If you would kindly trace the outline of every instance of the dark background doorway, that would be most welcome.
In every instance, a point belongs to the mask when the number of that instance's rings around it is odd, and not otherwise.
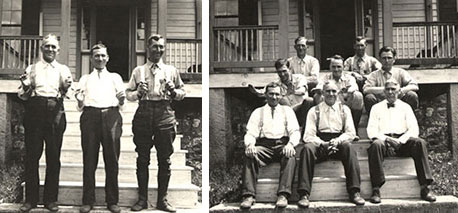
[[[102,6],[97,8],[96,27],[96,42],[102,41],[108,48],[108,52],[110,59],[107,65],[108,71],[119,73],[126,82],[129,78],[129,19],[130,21],[129,12],[129,8],[121,6]]]
[[[321,48],[321,56],[320,60],[321,64],[321,69],[329,70],[329,63],[326,59],[331,56],[338,54],[346,58],[354,54],[353,43],[356,34],[355,31],[355,9],[354,0],[321,0],[315,2],[319,3],[319,9]]]

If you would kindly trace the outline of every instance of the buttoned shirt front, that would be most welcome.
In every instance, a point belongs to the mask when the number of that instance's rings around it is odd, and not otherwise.
[[[381,69],[382,65],[377,59],[373,57],[366,54],[362,57],[360,57],[356,55],[345,60],[344,65],[344,70],[358,73],[362,75],[366,75],[376,70],[377,70]]]
[[[41,60],[34,64],[27,67],[25,71],[31,83],[30,89],[34,91],[29,96],[52,97],[59,97],[63,94],[58,93],[62,89],[67,89],[65,85],[65,80],[72,82],[72,76],[71,72],[67,66],[61,64],[54,60],[53,62],[49,63],[43,60]],[[22,85],[18,92],[18,96],[22,99],[26,99],[29,94],[28,91],[23,91]],[[32,68],[34,70],[32,73]]]
[[[309,111],[307,115],[306,127],[303,139],[305,143],[314,143],[319,144],[323,141],[318,137],[317,133],[342,133],[337,139],[342,142],[352,140],[355,138],[356,134],[354,126],[350,109],[346,106],[337,102],[331,106],[327,105],[325,102],[321,102],[318,106],[319,106],[319,119],[318,130],[317,125],[316,106],[312,107]],[[342,115],[343,112],[344,118]],[[345,122],[345,125],[342,124]]]
[[[307,55],[302,59],[297,56],[290,57],[288,60],[290,63],[290,67],[291,73],[296,74],[301,74],[307,77],[307,79],[311,79],[318,80],[320,68],[319,61],[315,58],[311,56]]]
[[[290,106],[292,107],[302,103],[303,101],[307,96],[305,95],[305,91],[307,91],[307,82],[306,77],[300,74],[291,74],[290,81],[292,89],[288,91],[288,85],[284,83],[280,80],[278,80],[278,82],[281,86],[281,92],[283,96],[283,97],[280,102],[284,105]],[[302,88],[306,88],[305,89],[303,94],[296,94],[295,91]]]
[[[393,67],[392,68],[389,72],[388,72],[381,69],[373,72],[368,75],[367,79],[363,88],[363,90],[364,90],[369,87],[383,87],[387,81],[391,79],[397,82],[400,86],[400,87],[404,87],[408,85],[412,85],[419,86],[416,82],[407,71],[401,68]]]
[[[326,84],[327,82],[331,82],[336,84],[340,91],[341,90],[344,88],[348,88],[348,92],[353,92],[358,90],[358,86],[356,82],[355,78],[348,73],[347,72],[343,72],[340,79],[336,80],[333,76],[332,73],[328,73],[321,79],[316,87],[318,89],[322,90],[325,83]]]
[[[141,66],[136,67],[133,71],[129,82],[126,91],[127,99],[131,101],[135,101],[139,99],[137,91],[137,88],[140,82],[148,82],[148,91],[147,96],[143,97],[142,96],[142,100],[170,100],[171,98],[165,90],[165,83],[169,81],[173,82],[175,86],[175,91],[176,95],[173,100],[182,100],[185,96],[184,85],[182,81],[178,70],[173,66],[164,64],[161,59],[158,63],[154,63],[148,60],[146,64]]]
[[[279,139],[283,137],[289,137],[289,141],[292,145],[296,146],[299,142],[300,138],[299,125],[294,112],[289,106],[279,105],[276,106],[273,111],[273,117],[272,114],[272,108],[267,104],[254,110],[251,115],[248,122],[246,127],[247,131],[244,137],[244,142],[246,146],[256,143],[256,139],[261,138],[275,139]]]
[[[87,107],[105,108],[112,107],[116,107],[120,104],[116,94],[120,92],[125,92],[125,89],[123,81],[120,75],[116,73],[110,72],[105,68],[101,70],[94,69],[90,74],[83,75],[80,80],[78,84],[78,91],[83,94],[83,105]]]
[[[398,139],[402,143],[406,143],[410,137],[418,137],[419,133],[419,129],[416,117],[411,107],[406,103],[398,99],[394,103],[394,107],[388,107],[388,101],[384,100],[374,105],[371,110],[367,128],[367,132],[370,139],[377,138],[383,141],[387,138],[385,134],[396,134],[403,135]]]

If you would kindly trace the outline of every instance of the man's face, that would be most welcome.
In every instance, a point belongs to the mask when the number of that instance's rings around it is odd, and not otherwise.
[[[164,39],[160,39],[156,41],[153,39],[152,38],[151,43],[148,47],[149,55],[149,59],[153,62],[158,63],[161,58],[165,50],[165,41]]]
[[[109,57],[106,48],[100,48],[102,49],[97,49],[93,50],[92,58],[91,59],[93,66],[97,69],[101,69],[105,68],[108,61],[109,61]]]
[[[266,92],[266,96],[267,102],[269,106],[274,107],[278,105],[279,101],[281,98],[281,92],[280,87],[269,87],[267,91]]]
[[[359,41],[354,44],[355,54],[360,57],[364,56],[366,47],[366,45],[364,41]]]
[[[306,55],[307,47],[308,49],[306,42],[306,40],[302,39],[300,40],[296,43],[294,47],[296,51],[298,56],[304,56]]]
[[[384,93],[386,98],[389,103],[394,103],[398,98],[399,94],[399,90],[400,90],[398,85],[389,83],[389,84],[385,86]]]
[[[324,86],[323,90],[324,98],[325,103],[330,106],[334,105],[337,99],[338,89],[336,85],[331,83]]]
[[[390,71],[395,61],[393,54],[391,51],[386,51],[388,52],[383,52],[380,54],[380,58],[382,65],[382,69]]]
[[[283,65],[283,66],[276,70],[279,77],[282,82],[287,82],[290,78],[290,73],[289,68],[285,65]]]
[[[342,75],[343,67],[343,61],[339,59],[331,59],[330,65],[330,69],[332,72],[333,78],[336,79],[340,79]]]
[[[59,51],[59,45],[57,41],[53,39],[49,39],[44,41],[42,46],[40,47],[43,57],[43,58],[46,62],[50,63],[55,60],[56,57]]]

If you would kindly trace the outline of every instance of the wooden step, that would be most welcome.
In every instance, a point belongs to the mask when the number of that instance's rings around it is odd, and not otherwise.
[[[79,123],[80,121],[81,112],[77,111],[69,111],[65,110],[66,118],[67,123]],[[135,112],[131,112],[121,111],[121,115],[123,120],[123,123],[126,124],[126,123],[130,124],[132,123]]]
[[[81,149],[81,137],[78,133],[78,135],[72,135],[64,134],[62,149]],[[133,141],[133,136],[122,136],[120,145],[121,151],[134,151],[135,149],[135,145]],[[173,143],[174,150],[181,150],[181,140],[183,136],[184,135],[176,135],[176,137]],[[156,149],[152,148],[152,151]]]
[[[67,98],[64,102],[64,108],[66,112],[78,112],[77,107],[77,101],[75,100],[69,100]],[[134,102],[126,101],[124,106],[123,106],[121,110],[124,112],[135,112],[138,106],[138,102]]]
[[[385,159],[384,164],[384,171],[386,175],[404,175],[402,174],[416,175],[415,165],[413,159],[409,158],[391,157]],[[323,162],[316,164],[314,172],[314,177],[337,177],[345,175],[343,166],[340,160],[328,160]],[[259,178],[279,178],[280,172],[280,163],[273,163],[265,167],[259,168]],[[367,158],[359,158],[360,172],[362,176],[369,176],[369,164]],[[298,172],[297,168],[295,180],[297,180]]]
[[[61,164],[60,177],[60,181],[69,181],[82,182],[83,178],[83,164]],[[191,183],[191,172],[193,169],[192,167],[184,166],[175,166],[171,165],[171,173],[172,171],[170,182],[172,184],[184,184]],[[136,174],[136,166],[119,166],[118,181],[120,183],[137,183]],[[151,165],[149,170],[150,184],[157,184],[157,174],[158,170],[156,166]],[[105,173],[104,166],[99,165],[96,171],[96,180],[102,183],[105,179]],[[46,168],[45,164],[40,164],[40,179],[43,180],[45,179],[45,172]]]
[[[198,204],[198,196],[197,194],[200,188],[191,184],[181,184],[183,185],[170,184],[168,191],[168,200],[174,207],[183,208],[195,208]],[[61,181],[59,186],[58,205],[82,205],[82,182],[69,182]],[[118,205],[128,207],[134,205],[138,198],[137,191],[137,184],[133,184],[119,183],[119,201]],[[96,200],[95,205],[101,206],[105,206],[105,192],[104,183],[96,183]],[[151,183],[149,187],[148,198],[149,202],[153,205],[156,205],[157,195],[157,185]],[[43,192],[43,180],[40,183],[40,196]]]
[[[65,129],[64,135],[81,135],[80,124],[79,122],[67,122],[66,131]],[[132,129],[132,124],[128,123],[123,123],[122,128],[122,136],[133,136]]]
[[[387,198],[396,199],[401,198],[403,199],[408,198],[420,198],[420,186],[416,176],[412,175],[386,175],[386,182],[381,189],[381,193],[382,199]],[[312,190],[310,200],[314,201],[333,200],[348,200],[348,194],[346,190],[345,177],[336,177],[332,178],[318,177],[313,178]],[[258,183],[256,189],[256,200],[260,202],[275,202],[277,197],[278,179],[272,179],[267,178],[263,179],[258,179]],[[371,185],[369,177],[361,177],[361,194],[363,198],[368,199],[370,198],[372,191]],[[289,201],[298,201],[297,188],[297,184],[293,183],[293,193]]]
[[[62,164],[67,163],[82,164],[83,162],[82,152],[81,148],[79,149],[61,149],[61,155],[60,160]],[[136,165],[137,152],[130,150],[125,150],[120,153],[119,162],[118,160],[119,165]],[[175,150],[170,158],[172,165],[177,166],[185,166],[186,160],[186,156],[187,150]],[[155,151],[154,147],[151,151],[151,158],[150,165],[157,165],[156,149]],[[99,165],[104,165],[102,149],[100,150],[99,155]],[[41,164],[46,162],[46,157],[44,152],[40,160]]]

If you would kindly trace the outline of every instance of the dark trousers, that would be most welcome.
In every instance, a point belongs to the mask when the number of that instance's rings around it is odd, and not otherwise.
[[[46,203],[56,202],[58,198],[58,189],[60,169],[60,157],[63,135],[66,128],[66,119],[62,99],[38,97],[33,97],[26,102],[25,107],[24,125],[25,129],[25,147],[26,151],[25,166],[25,174],[26,202],[36,204],[39,200],[39,160],[42,154],[44,141],[46,145],[45,153],[46,157],[46,173],[44,189],[43,202]]]
[[[257,154],[255,158],[246,157],[242,176],[243,180],[242,187],[242,196],[255,196],[256,187],[257,179],[259,171],[259,167],[268,165],[273,162],[280,162],[280,179],[277,194],[285,194],[287,197],[291,194],[293,178],[294,178],[295,166],[295,157],[288,158],[282,155],[281,152],[284,146],[288,143],[289,139],[288,138],[274,139],[270,139],[262,138],[258,139],[255,145],[257,150]]]
[[[344,167],[346,179],[346,187],[348,192],[360,191],[360,169],[356,150],[353,149],[350,142],[343,142],[337,146],[338,150],[336,153],[329,155],[328,147],[323,145],[319,145],[312,143],[306,143],[300,155],[299,172],[299,178],[298,193],[301,195],[310,195],[312,188],[312,183],[314,175],[314,170],[315,164],[327,160],[328,158],[341,160]],[[323,141],[329,141],[333,138],[339,137],[340,133],[320,133],[319,136]]]
[[[395,151],[395,156],[406,157],[412,157],[414,161],[418,180],[421,185],[430,185],[433,181],[431,172],[427,156],[428,156],[428,152],[426,147],[427,143],[423,139],[411,137],[406,143],[401,145],[399,149]],[[368,149],[368,153],[369,167],[372,186],[374,188],[380,188],[385,182],[385,177],[383,169],[383,165],[384,157],[390,155],[384,142],[380,140],[374,140]]]
[[[83,153],[83,162],[84,166],[83,173],[83,205],[93,205],[95,202],[95,172],[97,168],[98,162],[100,143],[103,148],[103,156],[105,167],[105,172],[106,176],[105,181],[105,197],[107,204],[117,204],[119,199],[118,178],[118,161],[120,153],[120,138],[122,134],[122,118],[118,108],[117,107],[105,108],[101,108],[85,107],[80,119],[81,138],[81,142]]]
[[[366,94],[364,98],[364,104],[367,112],[370,114],[370,109],[371,111],[372,106],[381,101],[385,99],[385,98],[379,95],[371,94]],[[405,102],[409,104],[413,110],[417,109],[419,104],[419,101],[417,93],[413,91],[409,91],[402,97],[400,99]]]
[[[135,150],[138,154],[137,161],[137,176],[139,200],[148,201],[148,189],[149,171],[148,167],[150,163],[151,148],[155,146],[157,152],[158,168],[158,173],[157,177],[158,183],[158,202],[164,200],[166,196],[171,173],[170,166],[171,164],[170,157],[173,153],[173,142],[176,136],[175,126],[176,122],[174,112],[170,105],[170,101],[140,101],[139,106],[134,116],[132,129],[133,129],[134,136],[133,140],[136,146]]]

